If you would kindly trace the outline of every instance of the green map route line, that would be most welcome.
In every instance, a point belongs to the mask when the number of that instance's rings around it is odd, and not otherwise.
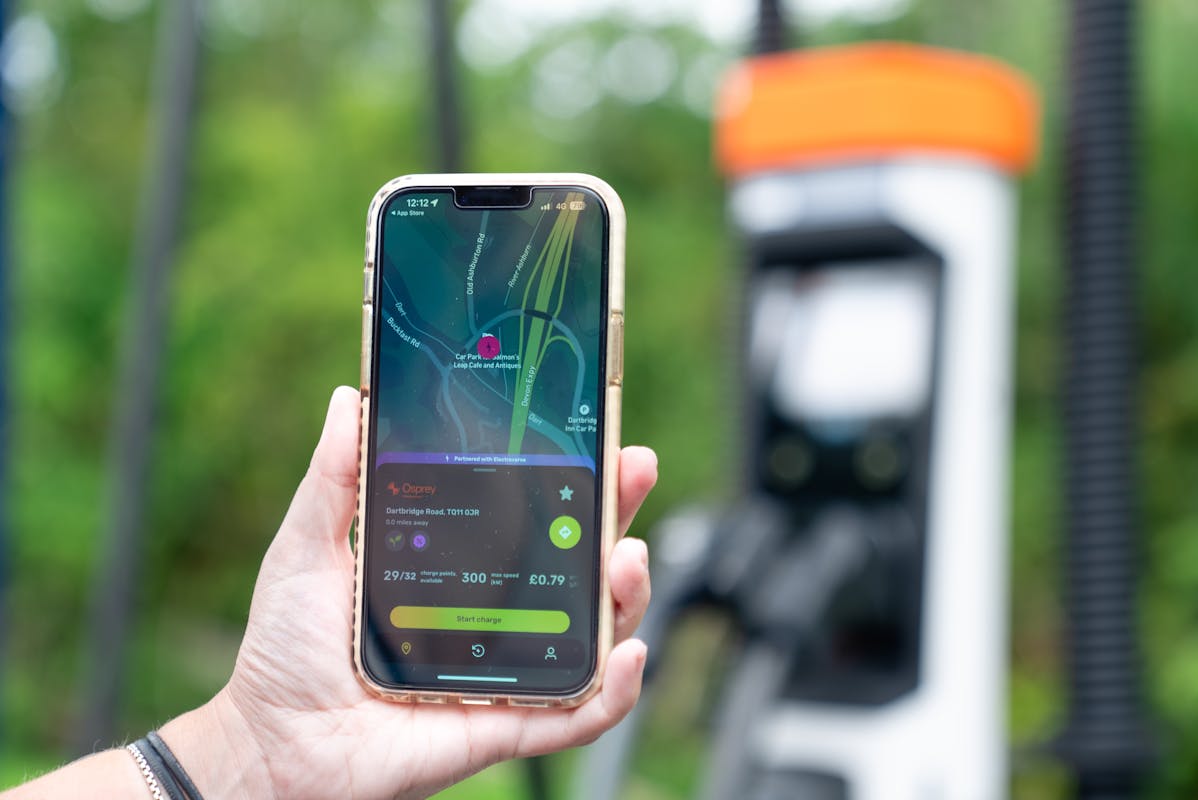
[[[575,232],[580,211],[571,209],[572,201],[583,201],[583,194],[576,192],[569,192],[529,276],[523,298],[518,351],[520,359],[513,399],[513,409],[508,448],[510,454],[519,454],[527,428],[533,390],[541,364],[551,340],[546,335],[546,328],[554,323],[562,305]],[[549,308],[556,298],[556,305],[551,314]]]
[[[571,407],[576,408],[581,403],[585,377],[585,365],[582,346],[573,331],[559,319],[551,319],[551,325],[557,331],[548,340],[547,345],[559,341],[566,344],[575,357],[577,364],[574,393]],[[552,441],[559,446],[566,455],[585,455],[587,451],[581,432],[576,430],[573,435],[573,449],[569,435],[546,420],[536,418],[530,412],[529,419],[529,427]],[[502,322],[508,319],[521,317],[524,312],[516,308],[501,313],[485,322],[481,327],[482,331],[496,328]],[[506,393],[508,388],[505,384],[503,395],[487,386],[494,395],[511,405],[514,399]],[[478,342],[476,337],[467,343],[466,350],[472,347]],[[459,388],[466,392],[465,387],[459,384]]]

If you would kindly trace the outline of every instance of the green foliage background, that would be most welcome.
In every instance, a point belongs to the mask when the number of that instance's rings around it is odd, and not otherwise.
[[[434,137],[422,2],[317,1],[300,5],[259,1],[256,30],[237,24],[236,2],[214,2],[206,29],[200,110],[184,229],[176,263],[150,480],[147,537],[120,729],[131,736],[207,699],[226,679],[237,648],[258,562],[306,465],[333,385],[358,381],[360,274],[365,207],[376,188],[393,175],[433,168]],[[118,342],[124,321],[129,254],[148,137],[151,58],[160,3],[113,20],[91,10],[123,4],[30,0],[20,11],[42,15],[59,40],[59,77],[18,121],[13,161],[8,385],[12,403],[6,513],[12,562],[6,594],[0,778],[9,783],[65,757],[85,684],[83,635],[103,521]],[[606,177],[623,196],[629,213],[626,440],[654,445],[661,456],[661,481],[633,530],[643,536],[667,510],[683,502],[721,496],[734,481],[738,259],[724,217],[722,185],[710,158],[710,120],[683,100],[684,80],[738,54],[684,26],[654,26],[615,15],[547,29],[516,59],[485,69],[462,66],[469,168],[480,170],[582,170]],[[1148,0],[1139,4],[1143,351],[1142,480],[1145,564],[1142,613],[1148,684],[1166,755],[1155,786],[1159,797],[1198,796],[1198,294],[1192,255],[1198,240],[1198,109],[1189,92],[1198,9],[1190,0]],[[873,25],[832,23],[804,31],[805,44],[824,44],[887,37],[975,50],[1002,58],[1031,74],[1043,93],[1045,146],[1037,170],[1022,183],[1013,523],[1011,741],[1032,748],[1058,731],[1066,699],[1061,670],[1057,550],[1060,530],[1059,445],[1060,166],[1065,8],[1038,0],[920,1],[897,19]],[[673,51],[681,76],[661,100],[637,106],[607,94],[578,116],[564,119],[536,110],[546,60],[561,51],[592,59],[632,33],[650,35]],[[647,735],[632,796],[681,797],[702,747],[692,732],[711,703],[711,686],[687,671],[697,655],[719,651],[719,624],[705,619],[684,631],[673,685]],[[1063,797],[1064,778],[1051,763],[1020,760],[1013,793],[1022,797]],[[504,796],[520,784],[511,770],[481,776],[456,794]],[[567,781],[569,758],[555,762],[555,775]]]

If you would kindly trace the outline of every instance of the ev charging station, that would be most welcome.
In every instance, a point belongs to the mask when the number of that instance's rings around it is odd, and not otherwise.
[[[898,800],[909,798],[999,798],[1007,794],[1006,733],[1008,455],[1013,358],[1015,199],[1012,177],[1030,164],[1036,148],[1037,112],[1033,91],[1017,73],[989,58],[896,43],[761,55],[740,63],[723,85],[717,104],[716,156],[730,180],[730,213],[747,258],[746,337],[746,492],[772,497],[796,537],[852,537],[853,557],[778,688],[778,697],[736,732],[761,771],[808,775],[823,797]],[[853,523],[829,527],[820,520],[848,515]]]
[[[619,798],[639,725],[654,697],[663,647],[678,618],[696,606],[716,607],[730,615],[737,637],[718,701],[698,795],[707,800],[801,797],[805,800],[998,800],[1008,792],[1006,705],[1008,572],[1007,512],[1014,317],[1015,176],[1032,162],[1037,144],[1037,104],[1028,83],[1015,71],[987,58],[897,43],[758,55],[735,66],[717,97],[715,157],[729,179],[729,212],[746,260],[741,371],[744,435],[741,491],[728,505],[685,508],[662,520],[652,533],[654,598],[637,633],[649,646],[645,696],[629,717],[589,749],[576,794],[595,800]]]

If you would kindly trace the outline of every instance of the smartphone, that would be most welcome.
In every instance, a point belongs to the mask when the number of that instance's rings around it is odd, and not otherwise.
[[[616,535],[616,484],[622,375],[624,210],[618,196],[604,181],[583,174],[408,175],[389,182],[376,194],[368,215],[363,321],[361,461],[356,536],[354,655],[358,676],[371,691],[396,700],[547,706],[577,705],[597,690],[613,633],[605,566]]]

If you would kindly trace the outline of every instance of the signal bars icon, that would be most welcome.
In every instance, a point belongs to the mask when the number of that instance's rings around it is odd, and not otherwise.
[[[551,203],[548,202],[540,206],[540,210],[545,211],[551,210]]]

